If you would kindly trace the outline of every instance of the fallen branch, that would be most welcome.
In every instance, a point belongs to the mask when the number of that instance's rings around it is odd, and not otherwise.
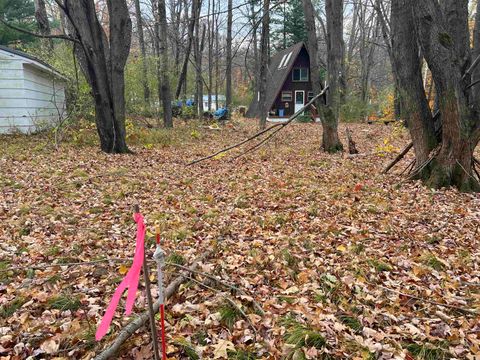
[[[271,126],[236,144],[230,146],[213,154],[204,157],[193,161],[186,165],[189,166],[211,159],[217,156],[239,147],[275,129],[278,130],[271,134],[265,139],[236,158],[243,156],[243,155],[256,149],[272,138],[278,132],[290,124],[318,99],[325,94],[329,87],[327,85],[322,91],[314,97],[303,107],[293,115],[284,123],[279,123]]]
[[[396,294],[402,296],[417,300],[428,303],[438,306],[440,306],[452,309],[459,311],[477,315],[479,314],[479,312],[475,310],[463,308],[458,306],[442,303],[430,300],[429,299],[401,292],[397,290],[386,287],[382,285],[377,285],[369,283],[367,283],[374,287],[378,287],[382,289]]]
[[[395,159],[390,162],[382,172],[382,174],[386,174],[399,162],[400,162],[413,147],[413,142],[411,142],[405,147]]]
[[[149,313],[147,311],[132,321],[122,330],[120,332],[114,342],[110,346],[95,357],[95,360],[104,360],[114,357],[126,340],[149,321]],[[171,282],[165,290],[165,300],[173,296],[183,282],[188,279],[188,276],[181,274]],[[201,262],[207,258],[211,253],[207,251],[193,262],[189,269],[196,270]],[[153,305],[153,309],[154,313],[159,312],[160,304],[157,300]]]
[[[238,293],[249,296],[245,291],[239,288],[233,284],[217,278],[216,276],[206,273],[191,269],[182,265],[173,263],[167,263],[166,266],[170,266],[174,267],[190,272],[190,273],[205,277]],[[265,313],[262,307],[252,298],[252,303],[255,309],[260,315],[264,316]]]

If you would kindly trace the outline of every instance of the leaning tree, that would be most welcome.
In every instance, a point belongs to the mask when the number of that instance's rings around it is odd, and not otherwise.
[[[412,177],[423,180],[427,185],[437,188],[449,186],[454,186],[463,191],[480,191],[479,177],[475,169],[474,151],[480,140],[480,72],[478,68],[480,61],[480,2],[477,6],[477,15],[472,42],[469,25],[468,0],[392,0],[391,19],[393,68],[402,103],[402,114],[407,121],[415,152],[416,163]],[[439,116],[433,116],[429,109],[421,79],[421,66],[422,56],[428,65],[434,81],[439,111]]]

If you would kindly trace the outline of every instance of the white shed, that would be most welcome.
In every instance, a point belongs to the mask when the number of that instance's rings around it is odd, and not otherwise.
[[[65,91],[67,79],[52,67],[46,63],[26,53],[0,45],[0,133],[11,133],[16,132],[31,133],[49,126],[53,125],[65,117],[66,109]]]

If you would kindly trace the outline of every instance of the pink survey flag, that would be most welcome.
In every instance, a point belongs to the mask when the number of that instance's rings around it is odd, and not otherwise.
[[[127,316],[131,314],[135,300],[138,287],[140,274],[144,259],[144,242],[146,229],[143,216],[139,213],[134,214],[134,219],[137,224],[136,249],[132,266],[116,290],[97,330],[95,338],[98,341],[104,337],[108,330],[119,302],[125,290],[128,289],[125,313]]]

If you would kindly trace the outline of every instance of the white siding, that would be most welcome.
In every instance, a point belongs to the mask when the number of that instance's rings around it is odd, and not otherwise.
[[[65,86],[64,82],[31,66],[24,65],[25,73],[24,72],[26,110],[33,123],[38,125],[55,122],[60,117],[65,116]]]
[[[46,123],[53,123],[58,120],[59,116],[65,116],[65,82],[51,73],[42,65],[37,65],[29,59],[0,50],[0,133],[8,133],[14,131],[19,131],[27,133],[34,131],[40,126]]]
[[[24,91],[23,72],[23,64],[21,60],[15,56],[0,52],[0,133],[7,133],[11,131],[16,127],[28,130],[29,120],[26,118],[27,114],[25,109],[26,103]]]

